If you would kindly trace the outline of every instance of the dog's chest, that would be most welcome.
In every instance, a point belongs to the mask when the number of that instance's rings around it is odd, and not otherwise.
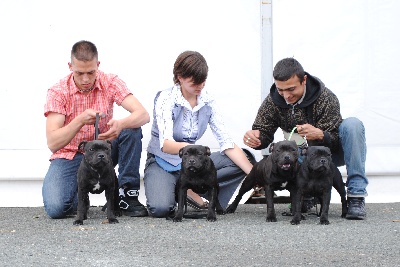
[[[271,184],[271,185],[274,190],[287,190],[289,186],[289,182],[287,181],[278,181]]]
[[[271,177],[270,178],[270,183],[275,190],[286,190],[290,183],[293,182],[294,182],[294,176],[292,172],[288,171],[283,174],[272,173]]]
[[[197,177],[197,179],[195,178],[190,178],[186,181],[190,188],[194,191],[198,193],[204,193],[208,191],[213,183],[207,179]]]
[[[332,188],[332,180],[328,172],[324,172],[322,173],[317,173],[319,174],[314,173],[310,173],[308,179],[306,186],[307,191],[317,193],[321,193]]]
[[[98,173],[96,178],[93,174],[91,178],[90,178],[86,187],[90,193],[97,194],[99,194],[103,192],[106,187],[106,185],[101,182],[102,178]]]
[[[97,182],[93,187],[92,191],[95,192],[100,191],[101,190],[101,186],[99,182]]]

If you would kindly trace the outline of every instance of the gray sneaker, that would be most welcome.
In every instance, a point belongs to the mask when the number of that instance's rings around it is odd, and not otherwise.
[[[362,220],[366,218],[365,202],[365,198],[363,197],[348,197],[348,201],[347,199],[348,205],[348,211],[346,217],[346,219],[349,219]]]

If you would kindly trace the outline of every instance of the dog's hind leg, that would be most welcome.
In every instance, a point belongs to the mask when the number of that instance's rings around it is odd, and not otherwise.
[[[217,189],[216,204],[216,211],[218,215],[224,215],[225,213],[225,212],[221,205],[218,197],[219,193],[219,186],[218,184],[216,185]]]
[[[339,170],[337,170],[333,180],[333,186],[335,189],[339,194],[341,198],[342,210],[341,218],[345,218],[347,213],[348,208],[347,205],[346,194],[345,183],[343,182],[342,177]]]
[[[343,183],[342,188],[337,189],[335,188],[338,192],[341,198],[342,210],[342,212],[341,217],[344,218],[346,217],[347,211],[348,210],[346,197],[346,193],[345,188]]]
[[[228,213],[234,213],[236,210],[238,205],[244,194],[253,188],[255,184],[256,178],[254,172],[250,172],[246,177],[243,182],[239,190],[237,195],[234,200],[228,207],[225,212]]]

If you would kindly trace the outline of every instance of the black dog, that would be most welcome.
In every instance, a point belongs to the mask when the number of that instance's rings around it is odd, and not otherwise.
[[[345,187],[339,170],[332,161],[331,156],[331,152],[328,147],[320,146],[312,146],[301,153],[306,152],[306,156],[300,168],[297,179],[297,185],[298,189],[295,198],[294,215],[291,224],[296,225],[300,223],[301,217],[301,204],[302,198],[306,193],[311,195],[317,197],[321,204],[319,216],[320,216],[320,224],[329,225],[328,213],[331,197],[331,191],[333,186],[340,195],[342,206],[342,213],[341,217],[345,218],[347,211],[347,207]]]
[[[267,206],[267,213],[266,222],[277,222],[273,200],[274,191],[287,189],[290,193],[292,201],[293,199],[293,194],[295,190],[295,185],[296,174],[298,170],[298,147],[294,141],[281,141],[271,145],[270,149],[271,153],[268,157],[264,158],[259,162],[253,165],[252,169],[243,182],[235,199],[231,205],[226,210],[227,213],[234,213],[243,195],[250,190],[256,185],[264,186]]]
[[[81,142],[78,147],[80,150],[84,150],[85,154],[82,160],[77,174],[78,184],[78,207],[76,220],[72,223],[75,225],[83,225],[83,220],[87,219],[87,212],[89,208],[89,193],[95,194],[99,194],[105,191],[107,211],[108,224],[119,223],[115,216],[117,213],[119,216],[119,207],[117,202],[118,198],[118,182],[111,158],[111,141],[95,140],[90,142],[84,141]]]
[[[207,217],[207,221],[216,221],[215,209],[218,214],[224,214],[223,208],[221,206],[218,199],[218,194],[219,188],[217,180],[217,172],[214,164],[210,158],[211,152],[209,147],[198,145],[189,145],[179,150],[179,155],[182,159],[182,165],[179,178],[176,187],[176,192],[178,195],[178,209],[173,220],[174,222],[178,222],[182,221],[187,194],[187,190],[190,189],[199,194],[209,193],[209,203]]]

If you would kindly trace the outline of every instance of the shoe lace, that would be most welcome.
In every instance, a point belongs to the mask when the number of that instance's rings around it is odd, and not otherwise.
[[[352,199],[350,199],[350,203],[353,207],[362,208],[364,204],[363,200],[362,199],[354,198]]]

